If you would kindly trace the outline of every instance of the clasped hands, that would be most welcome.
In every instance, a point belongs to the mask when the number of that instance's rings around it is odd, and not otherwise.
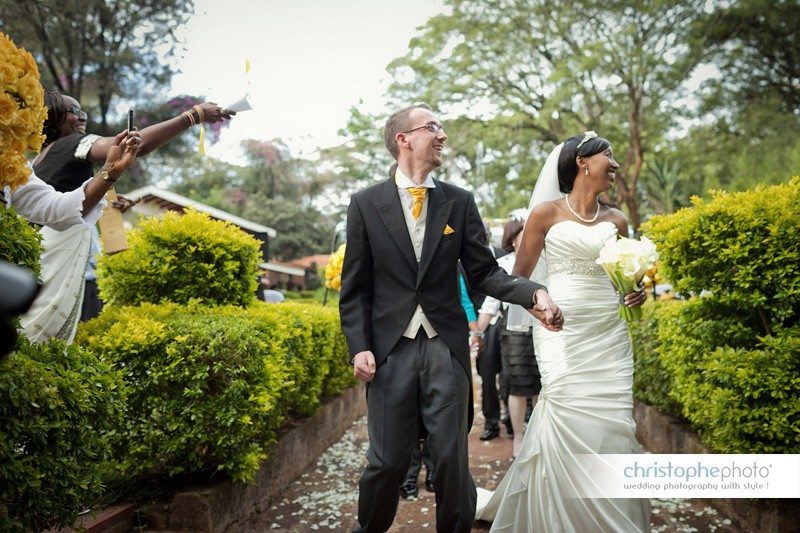
[[[541,323],[541,325],[550,331],[559,332],[563,327],[564,319],[562,311],[558,307],[553,301],[545,289],[539,289],[534,293],[533,300],[534,304],[532,308],[527,310]]]

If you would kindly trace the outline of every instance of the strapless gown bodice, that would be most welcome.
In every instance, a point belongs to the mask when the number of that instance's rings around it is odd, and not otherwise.
[[[568,220],[555,223],[546,235],[544,252],[549,277],[572,276],[583,276],[599,278],[607,277],[603,268],[595,262],[603,246],[608,242],[616,239],[617,229],[615,225],[609,222],[602,222],[594,226],[587,226]]]

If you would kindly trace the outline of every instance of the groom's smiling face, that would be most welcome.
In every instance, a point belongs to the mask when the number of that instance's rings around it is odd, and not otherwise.
[[[422,108],[414,108],[409,115],[410,127],[404,135],[409,144],[409,148],[415,161],[432,169],[439,167],[442,163],[442,152],[447,136],[435,114],[429,110]],[[435,133],[423,126],[432,125],[430,129],[436,129]]]

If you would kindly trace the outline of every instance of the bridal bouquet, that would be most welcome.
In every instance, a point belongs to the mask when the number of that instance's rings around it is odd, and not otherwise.
[[[607,243],[602,248],[596,263],[602,266],[608,274],[617,290],[621,296],[621,303],[618,314],[628,322],[640,319],[642,314],[641,307],[626,307],[622,301],[625,294],[639,290],[641,282],[647,271],[653,267],[658,258],[658,254],[654,243],[646,237],[642,237],[641,240],[622,238]]]

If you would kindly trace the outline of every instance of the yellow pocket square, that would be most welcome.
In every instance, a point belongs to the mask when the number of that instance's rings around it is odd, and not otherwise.
[[[455,231],[453,228],[448,225],[447,224],[443,232],[443,235],[448,235],[454,233]]]

